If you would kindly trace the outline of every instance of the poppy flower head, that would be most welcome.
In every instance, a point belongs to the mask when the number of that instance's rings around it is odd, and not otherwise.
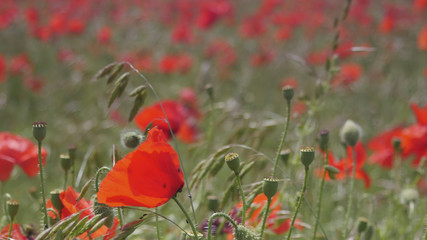
[[[373,138],[368,144],[369,149],[373,150],[373,154],[369,158],[370,162],[378,164],[384,168],[389,169],[393,167],[393,159],[395,150],[394,149],[392,142],[394,138],[400,138],[401,133],[403,128],[398,127],[391,130],[385,132]]]
[[[424,108],[421,108],[417,105],[413,103],[412,105],[411,103],[411,107],[417,120],[418,124],[422,125],[426,125],[427,127],[427,102],[426,105]]]
[[[421,50],[427,51],[427,25],[423,27],[420,32],[418,36],[418,42],[417,40],[418,46],[418,48]]]
[[[102,182],[98,194],[98,202],[107,204],[112,207],[123,206],[138,206],[150,208],[156,207],[164,204],[178,192],[182,189],[184,183],[182,171],[179,162],[178,155],[172,147],[167,142],[163,131],[157,128],[154,128],[149,131],[147,140],[139,145],[137,149],[127,155],[115,165]]]
[[[37,147],[30,140],[14,134],[6,132],[0,132],[0,181],[4,181],[8,180],[11,174],[14,165],[20,166],[26,174],[30,177],[34,177],[39,172],[38,159],[38,151]],[[47,151],[42,147],[42,162],[44,166],[46,159],[47,155]]]

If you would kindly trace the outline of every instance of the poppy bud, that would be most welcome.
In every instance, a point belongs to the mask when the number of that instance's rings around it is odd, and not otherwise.
[[[284,97],[287,101],[289,101],[293,98],[294,94],[294,89],[293,87],[289,85],[285,85],[282,89],[282,93]]]
[[[97,216],[97,214],[101,214],[103,219],[104,218],[108,217],[104,224],[106,227],[111,228],[113,224],[114,220],[114,215],[113,208],[112,208],[105,204],[101,203],[98,202],[96,197],[95,196],[94,207],[94,212]]]
[[[68,147],[68,154],[71,160],[74,161],[76,158],[77,152],[77,148],[74,144],[70,144]]]
[[[214,212],[218,211],[219,205],[219,201],[217,197],[215,196],[209,196],[207,197],[208,203],[208,207],[210,211]]]
[[[328,173],[330,178],[335,180],[336,178],[335,174],[336,174],[340,173],[339,169],[336,168],[330,165],[326,165],[325,168],[325,169]]]
[[[7,204],[7,208],[8,214],[12,222],[15,218],[17,214],[19,207],[19,202],[16,200],[9,200],[5,203]]]
[[[408,188],[403,190],[400,195],[400,199],[403,205],[404,204],[408,204],[412,202],[414,202],[419,198],[419,194],[417,190]]]
[[[258,234],[256,234],[244,226],[242,225],[238,225],[238,227],[234,229],[234,239],[239,240],[257,240],[259,239],[257,235]]]
[[[401,149],[401,139],[397,137],[394,137],[392,140],[392,144],[395,151],[400,151]]]
[[[240,164],[239,155],[236,153],[229,153],[225,156],[225,160],[229,168],[237,174],[238,173],[239,173]]]
[[[309,168],[309,165],[313,162],[315,154],[314,148],[312,147],[303,147],[305,148],[301,148],[300,151],[301,154],[300,159],[301,163],[307,168]]]
[[[289,149],[284,149],[286,150],[282,150],[280,153],[280,157],[283,163],[286,165],[288,164],[291,152]]]
[[[45,138],[47,129],[47,122],[37,121],[32,124],[33,135],[35,139],[39,142],[40,142]]]
[[[362,130],[360,126],[353,121],[351,120],[347,120],[341,129],[340,132],[341,141],[345,143],[350,146],[355,146],[362,134]]]
[[[143,136],[139,131],[133,130],[128,130],[121,133],[121,140],[122,144],[124,147],[132,149],[138,147],[139,145],[143,140]]]
[[[359,234],[363,233],[368,227],[368,219],[362,217],[361,216],[358,220],[357,230]]]
[[[327,130],[321,130],[319,134],[319,144],[322,151],[327,151],[329,139],[329,131]]]
[[[279,179],[278,179],[274,177],[266,177],[268,178],[264,178],[263,183],[263,192],[265,196],[269,199],[270,199],[276,194],[278,187]]]
[[[52,206],[60,212],[62,211],[63,206],[62,202],[60,198],[60,193],[63,192],[59,189],[57,189],[52,191],[51,190],[50,194],[52,205]]]
[[[61,166],[65,172],[69,172],[67,171],[71,168],[72,164],[72,161],[69,155],[65,153],[60,155],[60,162]]]

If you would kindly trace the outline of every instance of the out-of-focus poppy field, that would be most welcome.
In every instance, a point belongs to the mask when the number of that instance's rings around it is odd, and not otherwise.
[[[257,239],[397,239],[427,239],[427,0],[252,0],[132,0],[114,1],[92,0],[0,0],[0,239],[31,240],[42,239],[196,239],[252,240]]]

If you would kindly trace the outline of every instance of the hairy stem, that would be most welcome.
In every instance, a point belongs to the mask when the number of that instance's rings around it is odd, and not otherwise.
[[[302,202],[304,198],[304,194],[307,186],[308,175],[308,171],[309,169],[307,166],[305,169],[305,174],[304,181],[301,194],[298,200],[297,207],[295,211],[294,216],[293,216],[289,231],[288,233],[287,240],[289,240],[292,234],[293,226],[294,226],[297,215]]]
[[[344,229],[344,239],[347,239],[349,232],[349,226],[348,226],[350,218],[352,206],[353,204],[353,196],[355,179],[356,167],[356,153],[355,148],[356,147],[352,146],[352,156],[353,160],[352,171],[352,176],[350,182],[350,192],[348,204],[346,213]]]
[[[324,187],[325,180],[326,174],[326,170],[327,169],[323,168],[323,174],[320,187],[320,191],[318,200],[317,205],[317,217],[313,233],[313,238],[311,239],[315,240],[316,238],[317,229],[319,224],[320,219],[321,207],[322,198]],[[326,163],[328,159],[328,149],[326,149],[324,163]]]
[[[267,201],[267,208],[266,208],[264,217],[263,221],[260,235],[260,239],[262,239],[265,227],[266,221],[268,217],[269,210],[271,202],[271,198],[268,198]]]
[[[188,222],[190,225],[192,229],[194,236],[196,240],[199,240],[198,233],[193,222],[190,217],[188,213],[183,206],[178,200],[175,196],[171,198],[177,203],[177,204],[186,217]]]
[[[44,179],[43,168],[41,152],[41,145],[42,145],[41,141],[38,141],[38,150],[39,166],[40,172],[41,188],[42,200],[43,200],[42,204],[43,219],[44,225],[44,229],[48,228],[48,220],[47,215],[46,202],[44,184]]]
[[[242,209],[243,207],[242,214],[242,225],[245,225],[246,206],[246,203],[244,194],[243,189],[242,187],[240,178],[239,173],[235,172],[235,174],[239,189],[242,200],[243,205]]]
[[[282,135],[282,138],[277,150],[275,159],[274,163],[273,174],[274,178],[276,175],[278,163],[280,156],[280,154],[284,144],[286,138],[289,125],[290,119],[291,101],[287,101],[287,117],[286,122],[285,129]]]

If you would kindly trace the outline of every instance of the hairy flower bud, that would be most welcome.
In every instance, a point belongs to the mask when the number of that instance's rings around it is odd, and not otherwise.
[[[341,129],[340,132],[341,141],[345,143],[350,146],[355,146],[362,134],[362,130],[360,126],[353,121],[351,120],[347,120]]]

